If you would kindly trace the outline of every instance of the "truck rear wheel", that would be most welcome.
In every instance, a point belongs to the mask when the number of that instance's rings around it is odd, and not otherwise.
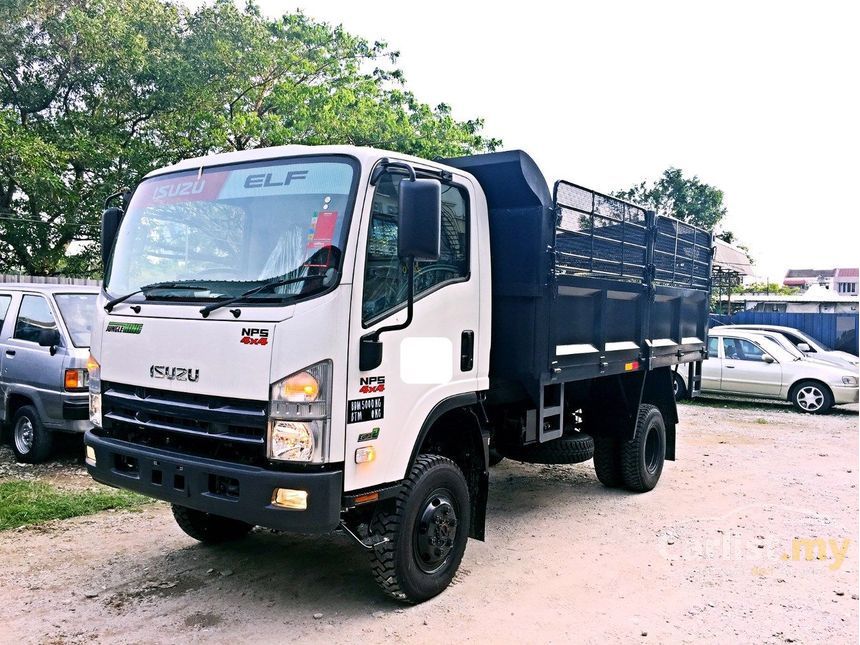
[[[664,421],[659,409],[655,406],[643,403],[639,408],[634,439],[621,444],[621,460],[623,481],[627,488],[635,492],[646,492],[653,489],[660,478],[665,458],[666,444],[666,434]]]
[[[44,462],[48,457],[51,451],[53,440],[53,434],[42,425],[37,411],[34,406],[26,405],[18,409],[13,418],[12,425],[12,448],[18,462],[34,464]]]
[[[621,455],[621,446],[619,440],[609,437],[595,437],[594,454],[593,460],[596,474],[599,481],[605,486],[611,488],[620,487],[624,482],[622,470]]]
[[[214,544],[240,539],[249,533],[254,526],[243,522],[173,504],[172,509],[174,517],[179,527],[189,536],[203,543]]]
[[[370,552],[373,574],[377,582],[386,594],[398,600],[410,603],[418,603],[438,595],[450,584],[461,562],[466,546],[470,523],[470,498],[464,475],[453,461],[438,455],[424,454],[418,456],[397,497],[393,501],[378,507],[370,523],[370,532],[377,544]]]

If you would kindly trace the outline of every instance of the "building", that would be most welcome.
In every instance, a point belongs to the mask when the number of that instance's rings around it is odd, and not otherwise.
[[[800,288],[803,293],[814,285],[819,286],[835,294],[846,296],[858,296],[858,268],[835,268],[833,269],[789,269],[783,282],[784,286]]]
[[[834,278],[834,286],[833,291],[838,294],[842,295],[855,296],[858,294],[858,274],[860,274],[860,269],[856,268],[836,268]]]

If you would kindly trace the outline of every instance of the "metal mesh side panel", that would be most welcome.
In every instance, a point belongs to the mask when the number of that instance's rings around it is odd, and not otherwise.
[[[646,280],[647,234],[646,215],[644,209],[615,198],[610,197],[568,182],[560,181],[555,184],[556,224],[556,271],[560,274],[584,275],[591,274],[640,281]]]
[[[708,289],[710,285],[710,272],[712,237],[710,233],[693,226],[668,217],[657,216],[655,226],[655,237],[653,259],[655,269],[654,280],[658,284],[699,289]]]

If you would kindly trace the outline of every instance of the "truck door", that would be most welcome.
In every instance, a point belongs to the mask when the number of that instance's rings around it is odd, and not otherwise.
[[[381,334],[382,360],[380,367],[362,373],[359,368],[359,349],[361,337],[381,327],[402,323],[406,318],[406,266],[397,258],[399,182],[406,176],[390,169],[369,189],[357,247],[350,332],[345,460],[345,489],[352,490],[403,479],[421,425],[436,403],[448,397],[477,390],[477,363],[474,354],[479,317],[479,274],[475,239],[474,194],[470,183],[455,179],[442,182],[441,253],[437,262],[417,262],[415,266],[415,295],[413,320],[407,328]],[[355,464],[356,449],[373,446],[374,462]]]
[[[777,361],[769,363],[761,359],[765,353],[758,345],[746,339],[727,337],[723,337],[723,350],[724,354],[722,380],[722,390],[749,395],[777,396],[781,388],[781,367]]]

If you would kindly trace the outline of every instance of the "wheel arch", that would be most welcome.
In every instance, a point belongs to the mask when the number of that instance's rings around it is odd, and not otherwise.
[[[789,402],[793,402],[793,397],[797,387],[804,383],[813,383],[824,388],[830,396],[832,401],[834,398],[833,392],[829,385],[820,379],[806,377],[804,378],[800,378],[795,381],[788,387],[786,400]]]
[[[469,536],[480,540],[484,540],[487,496],[488,496],[489,432],[486,426],[485,417],[476,393],[467,393],[447,398],[436,404],[424,421],[412,451],[404,478],[408,473],[418,456],[426,453],[442,455],[454,461],[464,474],[468,485],[472,510]]]

